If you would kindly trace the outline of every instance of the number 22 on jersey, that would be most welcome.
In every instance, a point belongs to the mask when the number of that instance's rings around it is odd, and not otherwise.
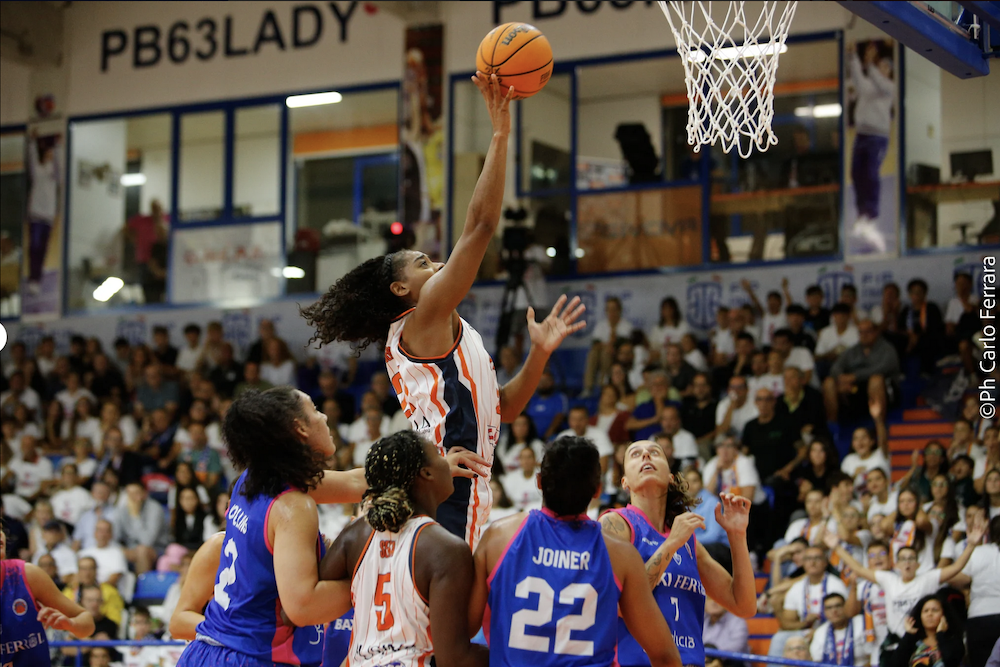
[[[527,600],[533,593],[538,595],[538,607],[534,609],[523,609],[513,613],[508,646],[518,649],[546,653],[550,652],[550,641],[548,637],[525,634],[526,627],[538,628],[552,622],[555,593],[547,581],[537,577],[529,576],[522,580],[515,589],[515,597]],[[571,640],[571,632],[587,630],[595,624],[598,592],[588,583],[566,585],[559,594],[558,601],[560,605],[574,605],[577,600],[583,599],[581,613],[565,615],[556,622],[554,653],[563,655],[594,656],[594,641]]]

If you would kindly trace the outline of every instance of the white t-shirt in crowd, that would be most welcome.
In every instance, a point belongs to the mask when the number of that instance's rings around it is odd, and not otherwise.
[[[755,404],[751,399],[748,393],[748,398],[742,406],[734,409],[732,415],[730,425],[733,430],[737,433],[738,437],[742,437],[743,429],[748,422],[759,417],[759,412]],[[716,414],[716,426],[721,425],[725,417],[726,412],[732,400],[728,396],[718,403]]]
[[[874,516],[888,516],[897,510],[897,495],[891,492],[888,495],[886,502],[883,503],[878,500],[878,498],[873,496],[870,502],[867,514],[867,517],[870,523]]]
[[[1000,614],[1000,547],[993,543],[977,546],[974,550],[962,573],[969,576],[972,580],[970,591],[970,603],[968,611],[969,618]]]
[[[39,455],[35,462],[31,463],[18,459],[10,461],[8,468],[14,473],[16,480],[14,492],[24,498],[30,498],[39,492],[42,482],[52,480],[54,476],[53,464],[47,457]]]
[[[851,630],[851,638],[853,645],[853,664],[857,667],[863,667],[869,664],[868,646],[865,640],[864,619],[861,614],[849,619],[851,625],[841,630],[834,630],[835,654],[837,658],[837,664],[841,664],[841,658],[845,650],[844,645],[849,629]],[[831,624],[827,621],[822,624],[815,630],[810,646],[810,654],[814,662],[822,662],[828,641]]]
[[[55,517],[71,525],[75,525],[83,513],[93,507],[94,501],[89,492],[79,486],[74,487],[56,492],[50,500]]]
[[[780,329],[787,327],[787,319],[784,311],[774,315],[768,312],[763,315],[762,321],[761,338],[761,343],[767,345],[771,345],[773,341],[773,334]]]
[[[855,482],[855,487],[860,487],[865,485],[865,476],[867,472],[875,468],[880,468],[885,472],[887,480],[891,478],[891,471],[890,464],[880,449],[876,448],[871,452],[867,458],[863,459],[856,453],[852,452],[846,456],[842,462],[841,467],[842,472],[853,478]],[[861,472],[857,472],[860,468]]]
[[[176,367],[182,371],[191,372],[197,369],[199,363],[204,353],[204,343],[192,348],[186,345],[179,350],[176,361]]]
[[[525,446],[530,446],[534,453],[537,461],[541,462],[544,452],[544,444],[540,439],[535,439],[528,445],[515,445],[508,448],[505,442],[503,442],[495,448],[495,456],[499,458],[506,473],[513,473],[520,469],[519,455]]]
[[[826,521],[813,522],[807,518],[801,518],[791,522],[784,536],[785,543],[790,543],[797,538],[802,537],[811,545],[817,545],[822,544],[821,540],[824,528],[828,525]]]
[[[101,548],[96,546],[79,551],[79,557],[93,557],[97,565],[97,577],[99,583],[106,583],[114,574],[123,574],[128,571],[128,566],[122,546],[112,542],[108,546]]]
[[[687,322],[682,320],[677,326],[671,326],[667,325],[663,326],[657,325],[650,329],[647,336],[650,345],[655,349],[663,351],[668,344],[679,344],[684,335],[692,332]]]
[[[612,331],[610,323],[607,319],[603,319],[596,324],[591,336],[592,341],[607,342],[612,342]],[[633,327],[624,317],[619,320],[614,332],[616,338],[628,338],[631,334]]]
[[[614,455],[614,448],[606,432],[595,426],[588,425],[583,437],[591,441],[596,446],[601,457],[610,456]],[[577,436],[576,432],[571,429],[567,429],[557,434],[556,438],[567,436]],[[538,458],[540,463],[541,457]]]
[[[24,405],[29,411],[33,412],[36,419],[41,419],[42,415],[39,414],[40,402],[40,398],[37,392],[30,387],[25,387],[18,398],[18,402]],[[11,389],[0,393],[0,405],[6,402],[13,393]]]
[[[925,534],[924,546],[918,555],[919,566],[917,571],[921,574],[930,571],[935,568],[936,564],[934,557],[934,540],[940,524],[935,520],[931,518],[932,531]],[[917,529],[914,520],[907,520],[898,525],[892,537],[891,544],[893,562],[898,561],[898,552],[904,546],[914,541],[914,536]]]
[[[260,377],[275,386],[297,386],[296,377],[296,366],[293,360],[287,360],[275,366],[269,362],[260,363],[259,371]]]
[[[960,299],[955,295],[948,302],[944,318],[945,323],[957,324],[964,312],[964,308]],[[972,294],[969,298],[970,303],[977,307],[979,301],[978,297]]]
[[[54,397],[62,406],[64,411],[64,416],[68,419],[72,417],[76,404],[78,400],[85,397],[90,400],[93,407],[97,404],[95,397],[87,388],[81,387],[72,393],[69,389],[64,389],[56,393]]]
[[[716,479],[717,485],[716,494],[731,492],[736,487],[754,486],[754,492],[751,501],[755,504],[766,502],[766,495],[762,487],[759,475],[752,460],[744,455],[738,454],[733,466],[719,471],[719,460],[717,456],[712,458],[705,466],[702,472],[704,480]]]
[[[843,332],[838,332],[835,324],[832,323],[820,331],[815,350],[816,356],[822,356],[832,352],[841,353],[848,348],[856,345],[859,341],[859,337],[857,328],[853,323],[849,323]]]
[[[521,471],[503,475],[501,482],[505,492],[516,508],[520,510],[541,508],[542,503],[542,495],[537,486],[536,475],[525,478]]]
[[[716,353],[719,353],[730,357],[735,354],[735,341],[730,329],[720,329],[713,332],[710,338],[712,347]]]
[[[693,434],[682,428],[670,438],[674,449],[674,457],[678,459],[694,459],[698,457],[699,453],[697,442]]]
[[[90,440],[95,452],[101,448],[102,444],[102,433],[99,419],[95,417],[89,417],[76,425],[75,434],[74,438],[85,438]],[[63,420],[60,430],[60,437],[68,441],[71,436],[71,420]]]
[[[64,579],[68,576],[77,574],[78,570],[77,559],[77,555],[65,540],[56,545],[52,550],[48,550],[43,543],[36,551],[32,559],[33,565],[38,565],[41,557],[47,554],[51,555],[54,559],[59,577]]]
[[[792,367],[800,369],[803,373],[812,372],[809,384],[817,389],[820,385],[815,369],[815,361],[813,355],[808,348],[801,346],[793,347],[785,361],[785,368]]]
[[[822,611],[822,601],[825,596],[832,593],[839,593],[846,600],[848,595],[845,585],[839,578],[829,573],[825,573],[823,582],[816,584],[810,584],[808,576],[801,579],[791,586],[785,597],[783,609],[796,611],[800,620],[804,619],[810,613],[820,616]],[[804,590],[808,584],[808,591]]]
[[[684,360],[699,372],[704,372],[708,371],[708,363],[706,357],[699,348],[695,348],[684,355]]]
[[[901,637],[905,632],[905,618],[919,599],[940,589],[940,570],[933,570],[923,574],[919,574],[908,583],[904,583],[898,573],[894,571],[875,571],[876,582],[881,586],[885,593],[886,607],[886,622],[889,632]]]

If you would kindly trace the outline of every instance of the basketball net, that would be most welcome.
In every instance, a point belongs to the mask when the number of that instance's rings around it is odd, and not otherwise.
[[[720,23],[712,17],[712,2],[659,1],[660,7],[669,22],[684,69],[689,104],[687,129],[689,142],[697,152],[702,145],[720,143],[727,154],[735,147],[741,157],[747,158],[755,147],[762,152],[778,141],[771,128],[774,113],[773,94],[779,54],[787,49],[785,43],[797,2],[753,2],[754,6],[762,5],[759,16],[752,23],[746,16],[745,1],[723,2],[727,7],[724,19]],[[779,14],[778,5],[784,5]]]

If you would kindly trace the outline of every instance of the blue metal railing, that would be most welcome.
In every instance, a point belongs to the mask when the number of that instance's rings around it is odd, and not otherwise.
[[[135,647],[154,647],[183,646],[188,643],[184,641],[142,640],[106,640],[78,641],[57,641],[49,642],[49,646],[56,648],[105,647],[110,648]],[[752,663],[765,663],[795,667],[839,667],[831,664],[744,653],[736,653],[709,649],[705,649],[706,656]],[[82,667],[82,653],[78,652],[76,658],[76,667]]]

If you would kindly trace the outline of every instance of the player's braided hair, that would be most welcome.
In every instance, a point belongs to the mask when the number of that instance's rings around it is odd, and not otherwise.
[[[367,260],[336,281],[322,297],[311,306],[300,308],[300,313],[315,330],[307,345],[319,340],[320,344],[328,344],[334,341],[350,342],[356,350],[363,350],[371,344],[385,342],[390,323],[410,306],[406,301],[392,292],[389,286],[398,279],[403,259],[402,253],[392,253]]]
[[[365,475],[369,488],[364,492],[363,503],[368,523],[377,531],[397,532],[414,513],[410,492],[420,469],[427,464],[423,439],[413,430],[404,430],[385,437],[375,443],[367,454],[365,464]]]

